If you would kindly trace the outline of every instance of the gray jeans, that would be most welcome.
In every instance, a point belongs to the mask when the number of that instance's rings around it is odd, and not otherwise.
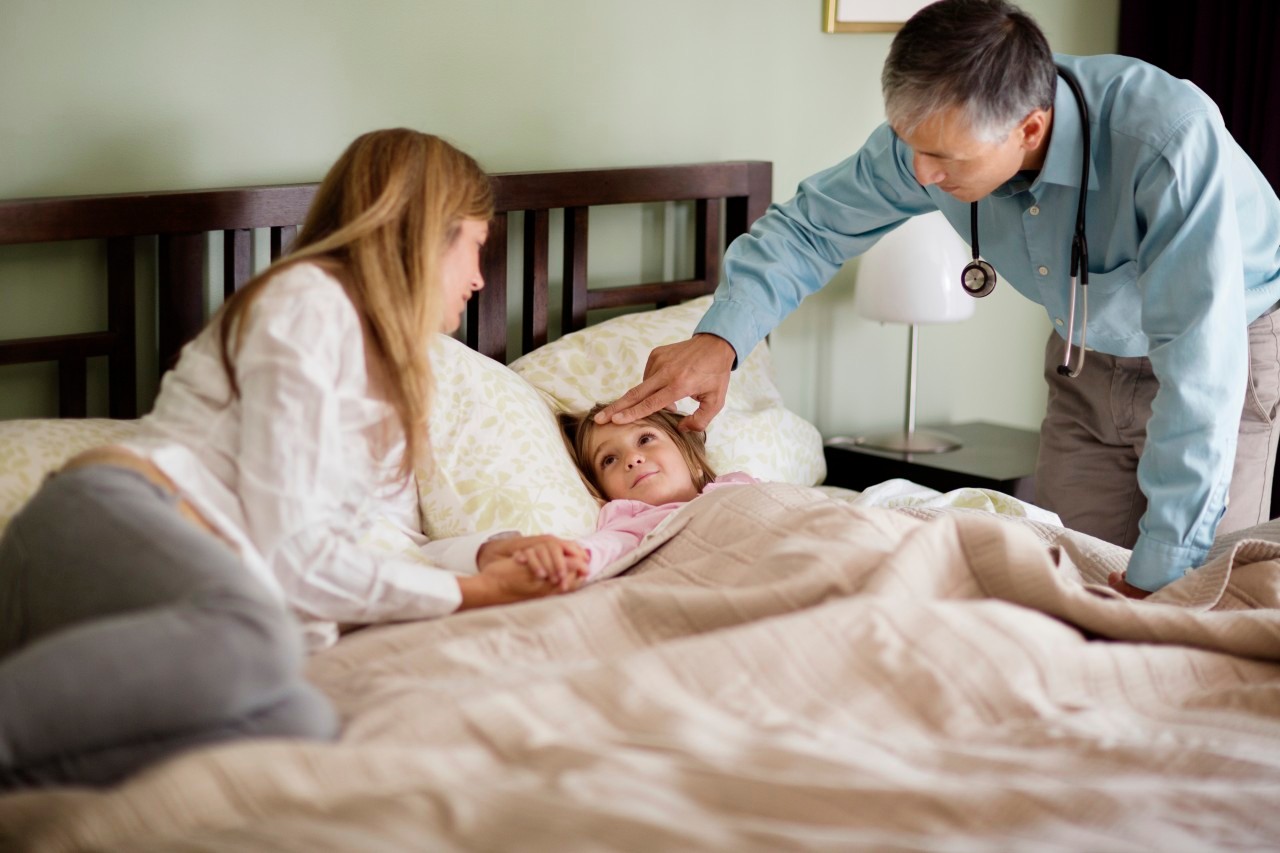
[[[1138,538],[1138,523],[1148,504],[1136,481],[1136,468],[1146,442],[1146,426],[1159,384],[1146,357],[1117,357],[1089,351],[1082,374],[1076,380],[1058,375],[1056,369],[1063,359],[1064,341],[1052,331],[1045,352],[1045,376],[1049,386],[1049,401],[1042,429],[1036,476],[1037,502],[1058,514],[1067,526],[1124,547],[1132,547]],[[1280,311],[1273,311],[1249,325],[1249,373],[1226,512],[1218,524],[1219,535],[1268,521],[1280,426],[1276,420],[1280,388]]]
[[[132,470],[93,465],[51,477],[9,525],[0,541],[0,789],[50,784],[108,784],[180,750],[238,737],[263,736],[333,737],[337,719],[328,701],[301,678],[303,654],[299,632],[291,616],[245,568],[229,547],[180,516],[174,498]]]

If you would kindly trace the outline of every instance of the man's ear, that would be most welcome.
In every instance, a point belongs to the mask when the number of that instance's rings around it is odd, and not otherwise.
[[[1044,141],[1049,130],[1051,114],[1049,110],[1037,109],[1027,115],[1018,126],[1018,130],[1021,135],[1021,147],[1025,150],[1033,150],[1039,148]]]

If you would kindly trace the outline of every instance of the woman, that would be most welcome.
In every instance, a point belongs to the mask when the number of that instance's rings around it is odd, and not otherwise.
[[[426,427],[433,383],[426,344],[436,330],[454,331],[470,296],[483,286],[478,260],[493,207],[487,178],[472,159],[436,137],[401,129],[369,133],[354,141],[325,177],[291,253],[232,296],[168,375],[138,439],[80,454],[49,480],[11,523],[0,543],[0,788],[66,783],[105,784],[183,748],[242,736],[332,737],[338,725],[331,707],[301,676],[302,638],[286,607],[313,624],[411,619],[549,594],[574,585],[536,577],[511,555],[531,542],[560,542],[551,538],[465,539],[427,545],[424,552],[454,572],[364,550],[356,542],[375,514],[418,526],[411,471],[428,453]],[[582,560],[581,551],[567,542],[558,551],[566,567]]]

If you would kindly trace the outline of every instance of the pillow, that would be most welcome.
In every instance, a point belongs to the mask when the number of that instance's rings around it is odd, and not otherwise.
[[[125,439],[136,431],[137,421],[102,419],[22,419],[0,421],[0,532],[20,508],[40,486],[45,476],[62,465],[67,459],[91,447],[113,443]]]
[[[501,528],[574,537],[593,531],[600,507],[582,481],[564,444],[554,413],[534,388],[504,365],[469,348],[449,336],[439,335],[431,353],[437,386],[429,426],[434,465],[417,473],[423,529],[430,538],[437,539]]]
[[[711,295],[672,307],[617,317],[568,335],[514,361],[510,368],[540,390],[557,409],[583,412],[598,402],[612,401],[641,381],[649,352],[654,347],[687,339],[711,303]],[[761,480],[813,485],[822,481],[826,473],[821,436],[815,427],[785,407],[775,384],[768,346],[762,341],[732,374],[725,407],[709,426],[707,434],[708,459],[719,474],[742,470]],[[676,407],[683,412],[693,411],[694,401],[686,399]]]

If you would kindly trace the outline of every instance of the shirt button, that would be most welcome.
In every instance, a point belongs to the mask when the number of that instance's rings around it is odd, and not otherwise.
[[[1031,206],[1028,211],[1030,215],[1035,216],[1039,214],[1040,210],[1038,206]]]
[[[1054,322],[1058,326],[1062,326],[1064,321],[1060,318],[1056,318]]]
[[[1049,269],[1045,266],[1039,266],[1037,270],[1040,276],[1045,276],[1049,273]]]

